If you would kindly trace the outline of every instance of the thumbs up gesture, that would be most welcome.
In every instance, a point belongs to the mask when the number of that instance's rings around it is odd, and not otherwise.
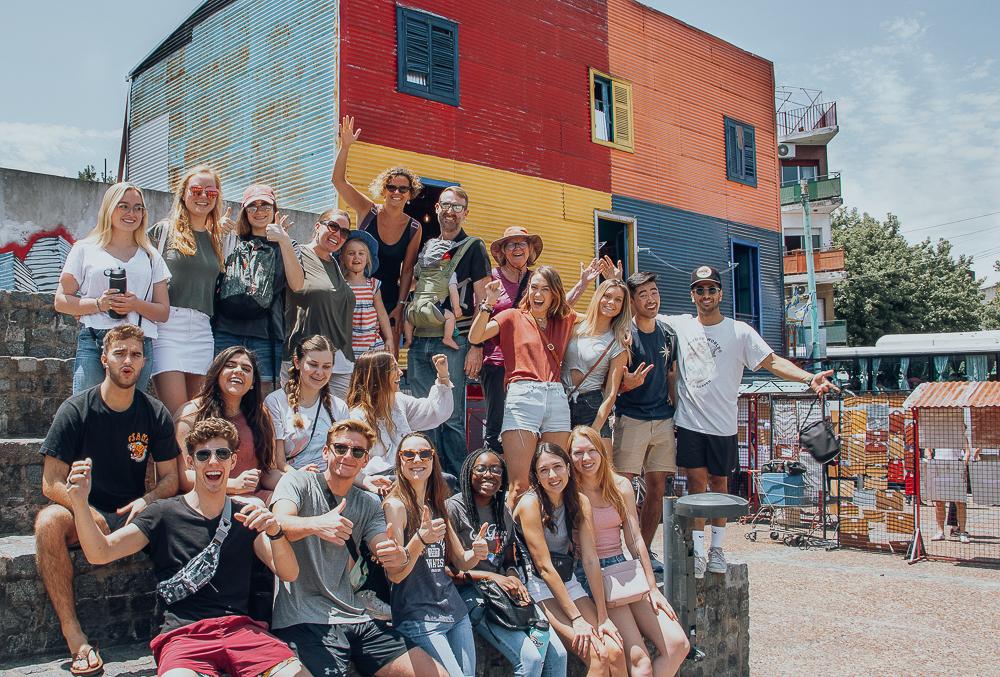
[[[483,523],[476,538],[472,543],[472,551],[477,561],[480,561],[488,557],[489,553],[489,548],[486,536],[490,525],[486,523]]]
[[[387,525],[387,537],[376,544],[373,553],[376,559],[384,568],[391,569],[396,569],[405,565],[407,560],[407,556],[403,546],[398,543],[395,538],[396,533],[393,525],[390,521]]]
[[[432,519],[430,511],[428,507],[424,506],[422,511],[421,524],[418,530],[418,534],[421,541],[426,544],[434,543],[440,541],[444,536],[446,532],[446,521],[442,518]]]
[[[342,514],[346,504],[346,497],[334,509],[322,515],[313,518],[317,536],[336,545],[344,545],[351,536],[353,523]]]

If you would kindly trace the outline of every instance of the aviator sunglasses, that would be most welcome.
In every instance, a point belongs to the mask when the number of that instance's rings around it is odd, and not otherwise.
[[[368,453],[367,449],[361,447],[335,443],[332,445],[332,449],[335,455],[344,456],[350,453],[354,458],[359,459],[363,458]]]
[[[232,457],[233,451],[226,447],[223,447],[214,449],[206,448],[196,450],[193,454],[195,460],[202,463],[206,462],[214,455],[217,460],[222,462],[226,461]]]
[[[209,198],[217,198],[221,192],[215,188],[208,188],[201,186],[189,186],[188,190],[190,191],[192,195],[198,197],[203,194]]]

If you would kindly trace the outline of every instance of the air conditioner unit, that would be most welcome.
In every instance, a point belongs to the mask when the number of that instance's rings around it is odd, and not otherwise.
[[[778,143],[778,155],[779,159],[787,159],[794,158],[796,154],[796,148],[795,144],[787,143]]]

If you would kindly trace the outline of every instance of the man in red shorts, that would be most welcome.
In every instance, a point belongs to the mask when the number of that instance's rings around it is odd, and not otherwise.
[[[136,553],[148,545],[158,583],[157,591],[166,604],[162,632],[150,643],[160,676],[170,671],[171,677],[229,674],[233,677],[303,677],[309,674],[288,646],[266,631],[266,627],[247,616],[252,553],[262,560],[282,581],[291,582],[298,576],[298,563],[280,525],[266,508],[226,496],[227,479],[237,460],[238,436],[233,424],[215,417],[198,422],[186,438],[186,463],[195,473],[195,488],[187,494],[154,502],[125,527],[105,536],[86,507],[91,484],[91,459],[73,462],[66,484],[82,549],[89,562],[101,565]]]

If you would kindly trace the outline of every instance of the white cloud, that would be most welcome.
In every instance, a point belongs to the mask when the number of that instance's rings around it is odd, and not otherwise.
[[[882,23],[881,28],[887,32],[891,37],[901,40],[908,40],[920,37],[926,32],[927,28],[918,17],[899,17]]]
[[[105,130],[83,129],[71,126],[33,123],[7,122],[0,121],[0,166],[35,172],[75,177],[78,170],[89,164],[96,165],[105,158],[117,158],[117,146],[121,134],[120,130]],[[79,165],[67,166],[67,161],[79,162]]]
[[[994,58],[989,58],[980,62],[972,64],[966,76],[967,79],[972,80],[978,80],[990,77],[992,72],[992,68],[996,61]]]

